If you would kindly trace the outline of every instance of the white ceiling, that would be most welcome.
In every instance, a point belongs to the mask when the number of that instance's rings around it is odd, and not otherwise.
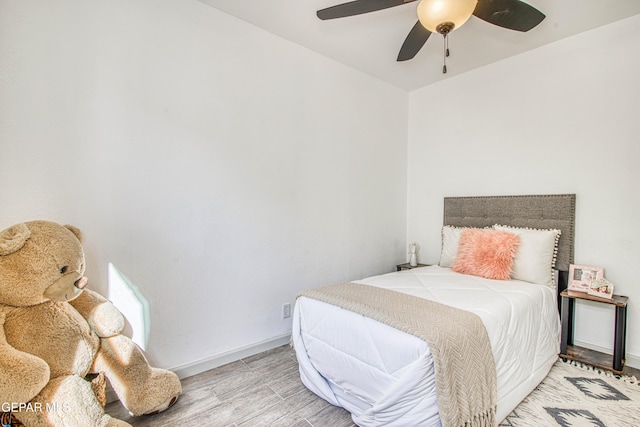
[[[442,74],[443,46],[441,35],[433,34],[414,59],[404,62],[396,62],[398,52],[406,36],[417,20],[416,13],[417,1],[388,9],[357,16],[324,21],[316,17],[317,10],[345,2],[338,0],[199,0],[202,2],[281,37],[401,88],[408,90],[413,90],[441,80],[561,39],[594,28],[640,13],[640,0],[526,0],[530,4],[546,14],[546,19],[531,31],[523,33],[498,27],[474,17],[448,37],[451,55],[447,60],[448,74]]]

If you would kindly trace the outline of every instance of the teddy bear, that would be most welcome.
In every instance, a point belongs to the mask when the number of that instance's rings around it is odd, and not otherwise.
[[[81,233],[76,227],[40,220],[17,224],[0,232],[0,396],[1,412],[10,412],[26,426],[130,426],[125,422],[107,415],[87,376],[94,373],[107,378],[118,398],[132,415],[152,414],[165,410],[176,401],[182,390],[179,378],[171,371],[150,366],[141,349],[128,337],[122,333],[125,323],[124,317],[112,303],[97,293],[88,289]]]

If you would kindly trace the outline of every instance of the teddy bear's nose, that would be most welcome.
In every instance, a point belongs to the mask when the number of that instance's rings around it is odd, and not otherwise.
[[[88,280],[86,277],[83,277],[79,279],[74,283],[75,287],[76,287],[81,290],[85,288],[83,287],[86,287]]]

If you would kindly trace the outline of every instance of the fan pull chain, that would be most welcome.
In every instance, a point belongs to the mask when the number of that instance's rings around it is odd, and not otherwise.
[[[443,58],[443,74],[447,74],[446,59],[449,56],[448,39],[446,32],[443,36],[443,43],[444,47]]]

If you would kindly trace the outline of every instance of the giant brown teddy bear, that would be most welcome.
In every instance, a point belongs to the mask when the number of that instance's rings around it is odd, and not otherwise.
[[[121,332],[125,324],[123,317],[113,304],[95,292],[86,289],[85,263],[80,230],[46,221],[33,221],[12,226],[0,233],[0,402],[3,412],[11,412],[28,427],[53,426],[129,426],[125,422],[106,415],[86,376],[94,372],[106,376],[123,405],[134,415],[155,413],[166,409],[174,403],[181,392],[179,377],[170,371],[150,367],[141,350]]]

